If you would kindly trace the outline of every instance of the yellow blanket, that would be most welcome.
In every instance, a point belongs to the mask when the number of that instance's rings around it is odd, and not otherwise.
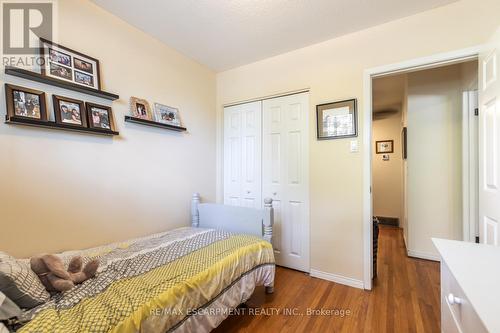
[[[160,322],[163,331],[173,329],[244,275],[263,265],[274,265],[274,258],[271,244],[253,236],[229,234],[221,231],[185,228],[158,235],[152,240],[147,238],[138,240],[126,247],[118,247],[100,257],[105,265],[96,278],[85,283],[62,295],[57,295],[48,303],[30,313],[32,318],[19,332],[137,332],[141,330],[141,323],[147,320]]]

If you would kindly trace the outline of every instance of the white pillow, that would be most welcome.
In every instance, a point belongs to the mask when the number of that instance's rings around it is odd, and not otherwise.
[[[46,290],[36,274],[31,270],[29,260],[17,260],[5,253],[0,252],[0,291],[4,293],[8,298],[17,304],[20,308],[31,308],[44,303],[50,299],[50,295]]]

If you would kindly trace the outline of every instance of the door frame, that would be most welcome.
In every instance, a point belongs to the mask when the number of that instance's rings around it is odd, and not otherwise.
[[[372,80],[375,78],[392,75],[445,66],[463,62],[470,60],[478,59],[480,51],[485,47],[480,45],[472,47],[410,60],[376,67],[365,70],[363,76],[363,98],[364,102],[363,133],[363,223],[363,279],[364,289],[368,290],[372,290],[372,282],[373,270],[372,263],[373,258],[372,247],[373,223],[372,219],[373,215],[373,208],[371,188],[372,188]]]
[[[479,235],[479,173],[479,161],[478,157],[479,139],[478,131],[479,123],[479,116],[474,114],[475,109],[479,107],[478,102],[478,90],[467,90],[463,92],[462,103],[462,174],[463,204],[463,241],[474,242]]]

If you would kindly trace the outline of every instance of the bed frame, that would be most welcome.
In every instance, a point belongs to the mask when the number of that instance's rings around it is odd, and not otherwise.
[[[258,209],[209,203],[201,203],[201,198],[199,193],[194,193],[192,197],[191,209],[192,227],[211,228],[222,229],[231,232],[249,234],[260,237],[272,244],[273,234],[274,215],[272,204],[272,199],[268,198],[264,199],[264,209]],[[270,294],[274,292],[274,287],[266,287],[265,288],[266,293]]]
[[[250,234],[260,237],[272,244],[274,217],[272,203],[272,199],[268,198],[264,199],[264,209],[258,209],[217,204],[207,203],[201,203],[201,198],[199,193],[194,193],[192,197],[191,212],[193,227],[212,228],[223,229],[230,232]]]

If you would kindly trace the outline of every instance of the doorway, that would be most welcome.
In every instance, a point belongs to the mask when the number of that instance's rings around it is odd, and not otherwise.
[[[364,205],[364,286],[366,290],[372,288],[373,267],[373,220],[374,212],[372,204],[372,159],[376,152],[375,142],[373,142],[372,126],[373,118],[372,110],[373,104],[368,102],[365,108],[364,130],[367,134],[364,138],[365,155],[364,172],[364,184],[365,188]],[[477,60],[480,48],[479,47],[410,61],[398,64],[384,66],[365,71],[365,100],[372,101],[373,80],[396,75],[419,73],[425,70],[435,69]],[[399,208],[400,214],[399,221],[405,230],[405,236],[408,242],[408,230],[411,235],[411,227],[404,228],[408,221],[408,217],[412,216],[410,206],[408,202],[409,198],[404,196],[409,192],[405,189],[411,186],[410,179],[405,179],[405,167],[403,162],[401,174],[403,175],[402,184],[402,204]],[[401,147],[397,148],[395,143],[383,142],[379,144],[381,152],[379,159],[388,158],[383,154],[385,150],[391,151],[400,148],[403,155],[404,137],[405,133],[404,126],[408,119],[401,115]],[[411,142],[416,145],[413,149],[414,157],[417,150],[423,146],[421,132],[419,136],[407,129],[407,145],[408,152],[412,147]],[[430,150],[425,153],[425,148],[423,154],[419,157],[421,161],[431,160],[439,155],[439,149]],[[426,113],[415,114],[416,116],[412,122],[430,119],[425,117]],[[460,228],[453,228],[462,237],[463,228],[460,224]],[[396,114],[396,110],[385,109],[386,116],[391,113]],[[461,156],[462,148],[461,144],[459,148],[460,166],[462,163]],[[431,143],[425,142],[428,146],[433,146],[435,143],[430,136]],[[432,236],[424,235],[428,245]],[[443,147],[442,142],[436,141],[437,148]],[[433,121],[427,121],[428,128],[432,128]],[[461,120],[461,101],[458,114]],[[460,93],[460,102],[463,91],[468,90],[464,88]],[[418,250],[412,254],[419,256]],[[440,180],[439,174],[434,180]],[[376,141],[391,141],[388,139]],[[436,257],[430,257],[429,259],[436,259]],[[389,161],[392,159],[389,153]],[[475,76],[477,83],[477,72]],[[421,211],[414,209],[417,213]],[[413,136],[417,139],[412,140]],[[462,180],[458,179],[460,184]]]
[[[372,126],[373,147],[372,156],[372,186],[374,227],[389,225],[401,229],[408,256],[424,259],[439,261],[439,256],[431,241],[433,237],[459,240],[475,239],[474,235],[464,234],[465,226],[472,219],[472,227],[478,216],[477,205],[477,192],[478,162],[475,152],[477,145],[477,116],[468,108],[477,100],[478,66],[477,59],[465,62],[401,74],[391,75],[373,79]],[[464,105],[464,94],[468,95],[469,103]]]

